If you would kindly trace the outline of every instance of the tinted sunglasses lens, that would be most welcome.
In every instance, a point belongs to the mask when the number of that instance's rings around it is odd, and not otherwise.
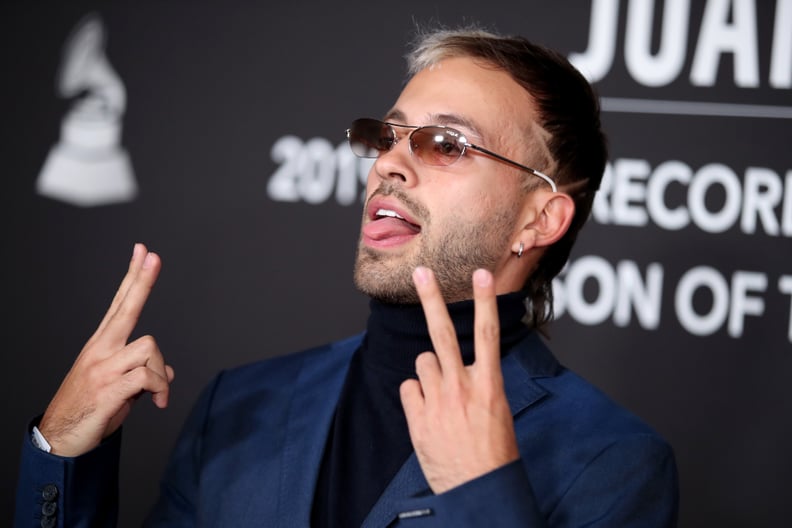
[[[393,144],[394,139],[393,132],[390,126],[380,121],[367,118],[354,120],[349,130],[348,138],[351,149],[355,155],[365,158],[374,158],[378,157],[380,153],[385,152],[391,149]]]
[[[410,144],[413,154],[419,158],[423,162],[429,165],[442,166],[450,165],[460,158],[464,150],[464,145],[459,141],[460,133],[452,129],[440,127],[425,127],[414,130],[410,137]]]

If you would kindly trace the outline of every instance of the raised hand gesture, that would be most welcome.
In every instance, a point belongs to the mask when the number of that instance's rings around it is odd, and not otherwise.
[[[437,495],[518,459],[519,455],[511,412],[505,394],[500,362],[500,330],[493,277],[487,270],[477,270],[472,277],[475,308],[474,338],[475,360],[469,367],[463,364],[457,337],[439,288],[432,272],[420,267],[415,270],[413,277],[425,314],[430,335],[435,351],[422,353],[416,360],[418,380],[406,380],[401,387],[401,397],[413,446],[427,482]]]
[[[155,405],[160,408],[168,406],[169,384],[174,378],[173,369],[164,363],[163,357],[153,337],[143,336],[131,342],[128,341],[161,268],[161,261],[156,254],[148,251],[144,245],[136,243],[128,270],[106,314],[94,334],[85,345],[47,409],[38,427],[51,446],[53,454],[71,457],[83,454],[97,446],[102,440],[118,429],[130,411],[134,402],[142,392],[150,392]]]

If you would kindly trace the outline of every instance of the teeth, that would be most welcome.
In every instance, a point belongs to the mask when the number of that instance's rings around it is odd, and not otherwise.
[[[401,219],[403,220],[404,218],[394,211],[385,209],[378,209],[376,213],[376,216],[383,216],[396,218]]]

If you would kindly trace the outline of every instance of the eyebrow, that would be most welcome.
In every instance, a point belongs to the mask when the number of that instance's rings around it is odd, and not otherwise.
[[[388,122],[390,121],[401,122],[402,125],[406,121],[404,113],[399,110],[394,108],[387,112],[382,119],[383,121]]]
[[[470,131],[471,135],[480,141],[484,141],[484,137],[479,126],[474,123],[471,119],[455,114],[429,114],[429,120],[431,124],[446,126],[458,126],[463,127]],[[407,124],[405,113],[395,108],[389,111],[383,118],[383,121],[389,122],[392,121],[401,124]]]

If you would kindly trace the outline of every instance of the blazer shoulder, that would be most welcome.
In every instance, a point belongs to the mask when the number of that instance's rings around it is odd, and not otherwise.
[[[364,334],[359,334],[339,340],[296,352],[289,353],[261,360],[224,370],[219,373],[216,380],[217,388],[246,387],[259,387],[269,385],[291,385],[306,371],[317,375],[344,368],[362,340]]]
[[[612,435],[614,439],[623,434],[642,434],[657,435],[653,429],[590,382],[558,362],[542,338],[533,332],[518,345],[512,354],[504,362],[504,376],[507,380],[507,395],[515,402],[522,402],[522,406],[514,406],[515,418],[519,424],[521,415],[526,414],[530,424],[538,424],[571,434],[580,434],[591,437]]]
[[[671,518],[676,507],[677,481],[673,449],[665,439],[638,416],[619,404],[594,385],[565,367],[560,366],[554,375],[535,377],[531,380],[543,393],[542,397],[515,416],[515,426],[522,459],[541,511],[563,516],[586,510],[584,525],[610,508],[626,508],[646,503],[648,510],[663,510],[665,518]],[[622,521],[614,521],[611,525],[624,526]],[[648,512],[644,511],[634,518],[644,517]],[[613,482],[613,486],[603,486],[603,482]]]
[[[570,421],[574,422],[576,429],[587,425],[590,429],[590,433],[612,436],[614,440],[625,436],[630,436],[635,434],[653,436],[660,438],[659,434],[641,418],[626,408],[590,382],[574,372],[562,366],[556,377],[537,380],[538,383],[546,388],[550,394],[551,404],[564,409]]]

